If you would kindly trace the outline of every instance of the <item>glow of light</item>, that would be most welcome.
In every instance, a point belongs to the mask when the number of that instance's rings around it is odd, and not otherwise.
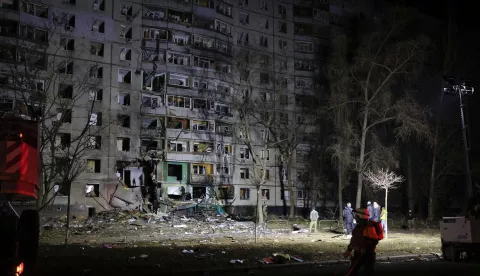
[[[23,136],[22,132],[21,134],[20,132],[19,137],[22,138]]]
[[[24,271],[24,263],[22,262],[17,266],[16,271],[16,276],[20,276]]]

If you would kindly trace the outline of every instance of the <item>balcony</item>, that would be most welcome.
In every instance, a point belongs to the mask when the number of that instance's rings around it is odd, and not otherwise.
[[[188,12],[184,12],[173,10],[168,10],[168,14],[167,17],[170,22],[179,23],[179,24],[190,25],[192,22],[192,13]]]
[[[161,128],[150,129],[146,128],[141,128],[140,131],[140,136],[153,137],[163,137],[164,132],[163,131]]]
[[[214,177],[213,175],[205,174],[192,174],[191,177],[191,183],[194,184],[213,184]]]

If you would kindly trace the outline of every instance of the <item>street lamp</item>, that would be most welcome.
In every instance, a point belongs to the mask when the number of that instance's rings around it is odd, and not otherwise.
[[[453,77],[444,77],[443,92],[447,95],[458,95],[460,104],[460,110],[462,130],[465,154],[466,170],[466,178],[467,192],[469,197],[473,196],[473,189],[471,176],[470,157],[470,146],[469,142],[467,138],[467,127],[468,127],[465,123],[464,108],[466,105],[466,100],[467,96],[471,96],[474,92],[474,88],[471,82],[466,80],[462,80],[457,83]]]

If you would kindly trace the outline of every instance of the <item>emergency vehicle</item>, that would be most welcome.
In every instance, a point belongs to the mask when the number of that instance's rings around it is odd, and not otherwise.
[[[0,120],[0,275],[12,276],[31,275],[36,262],[39,244],[39,215],[37,209],[23,209],[16,207],[25,202],[31,202],[37,200],[39,189],[39,157],[38,123],[15,116],[9,117],[2,116]]]

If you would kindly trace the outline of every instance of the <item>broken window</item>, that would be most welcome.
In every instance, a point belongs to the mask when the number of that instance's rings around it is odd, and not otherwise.
[[[170,74],[168,84],[171,85],[177,86],[188,87],[188,76],[181,75],[177,74]]]
[[[88,139],[88,148],[93,149],[101,149],[101,143],[102,141],[101,136],[89,136]]]
[[[240,179],[249,179],[249,169],[247,168],[240,168]]]
[[[85,187],[85,197],[99,197],[99,184],[86,184]]]
[[[248,188],[240,188],[240,200],[249,200],[250,198],[250,189]]]
[[[129,115],[125,115],[121,114],[122,115],[118,115],[118,125],[125,128],[130,128],[130,117]]]
[[[173,152],[188,152],[188,142],[186,141],[170,141],[169,150]]]
[[[268,47],[268,37],[264,36],[260,36],[259,43],[260,46],[264,47]]]
[[[103,67],[101,66],[95,65],[91,65],[90,68],[90,77],[92,78],[96,78],[100,79],[103,78]]]
[[[93,125],[100,126],[102,125],[102,113],[100,112],[95,112],[91,114],[89,120],[89,125]]]
[[[141,149],[144,153],[145,151],[158,150],[159,148],[159,142],[156,140],[146,139],[142,139],[141,142]]]
[[[102,20],[95,20],[93,24],[92,25],[92,32],[96,33],[100,33],[104,34],[105,32],[105,22]]]
[[[122,151],[126,152],[130,151],[130,138],[120,137],[118,137],[117,140],[117,149],[118,151]]]
[[[232,17],[232,6],[226,3],[221,1],[217,1],[216,4],[217,2],[216,8],[216,12],[223,15],[228,17]]]
[[[128,93],[119,93],[118,98],[118,104],[124,106],[130,106],[130,94]]]
[[[183,177],[183,169],[182,165],[178,164],[169,164],[167,165],[168,177],[176,177],[177,181],[182,181]]]
[[[296,42],[295,43],[295,51],[304,52],[313,52],[313,43],[311,42],[298,41]]]
[[[193,98],[193,108],[196,109],[214,109],[214,103],[215,102],[204,99]]]
[[[142,123],[141,127],[145,129],[157,129],[158,127],[158,120],[155,118],[142,118]]]
[[[35,41],[33,42],[46,43],[48,40],[48,33],[46,30],[35,28],[35,27],[23,24],[20,24],[20,31],[19,33],[20,37],[30,40]]]
[[[240,148],[240,159],[250,159],[250,150],[247,148]]]
[[[175,118],[169,117],[168,120],[168,128],[177,129],[188,129],[188,120],[179,118]]]
[[[89,93],[89,100],[102,101],[103,97],[103,89],[92,88]]]
[[[168,106],[175,107],[183,108],[187,108],[187,109],[191,108],[191,98],[187,97],[179,96],[169,95],[167,99],[167,102]]]
[[[287,13],[287,8],[286,6],[282,4],[278,4],[278,14],[282,16],[285,16]]]
[[[168,37],[168,32],[167,30],[151,28],[144,28],[143,37],[146,40],[166,40]]]
[[[130,48],[126,48],[122,47],[121,49],[120,47],[120,60],[125,61],[131,61],[132,50]]]
[[[166,15],[165,9],[157,7],[145,6],[144,5],[143,12],[143,17],[145,17],[151,19],[165,19]]]
[[[168,53],[167,54],[167,62],[171,64],[179,65],[183,65],[188,66],[190,61],[190,56],[176,53],[172,53],[170,52]]]
[[[131,5],[122,5],[121,10],[121,15],[124,16],[132,16],[133,14],[133,9]]]
[[[127,69],[118,68],[118,82],[122,83],[126,83],[130,84],[131,82],[131,71]]]
[[[249,15],[248,13],[240,12],[239,15],[239,23],[243,25],[247,25],[249,22]]]
[[[190,44],[189,43],[190,39],[190,35],[183,32],[177,31],[173,32],[171,38],[172,42],[176,43],[180,45]]]
[[[93,3],[92,9],[96,11],[105,11],[105,1],[103,0],[94,0]]]
[[[268,84],[269,82],[269,74],[267,73],[260,73],[260,83],[263,84]]]
[[[58,113],[57,114],[57,120],[62,122],[63,123],[71,123],[72,121],[72,110],[70,109],[57,109]]]
[[[268,29],[269,27],[269,23],[268,18],[260,18],[258,22],[259,22],[260,29],[261,28]]]
[[[269,180],[270,179],[269,176],[269,171],[267,168],[265,171],[265,180]],[[263,177],[263,174],[264,172],[262,168],[260,171],[260,177]]]
[[[193,120],[192,123],[192,130],[201,131],[214,131],[214,122],[212,121],[205,121]]]
[[[142,77],[143,85],[143,89],[158,92],[163,92],[165,89],[165,80],[166,76],[165,73],[160,74],[156,74],[150,73],[143,71],[143,79]]]
[[[201,142],[193,142],[193,152],[202,153],[212,153],[213,151],[214,144],[213,143]]]
[[[279,32],[282,33],[287,33],[287,24],[288,23],[284,22],[279,21]]]
[[[199,164],[196,164],[192,165],[192,173],[194,174],[201,175],[205,175],[207,174],[207,170],[206,165]]]
[[[74,27],[75,29],[75,15],[73,14],[63,12],[59,14],[57,14],[53,13],[53,21],[59,25],[63,25],[66,31],[71,31]]]
[[[215,22],[215,29],[216,31],[224,34],[231,35],[231,29],[232,29],[231,25],[224,22],[216,19]]]
[[[270,151],[268,150],[261,150],[261,159],[268,160],[270,160]]]
[[[146,95],[142,96],[142,106],[147,107],[154,109],[163,105],[160,97],[150,96],[144,96]]]
[[[220,200],[221,199],[226,200],[235,198],[234,197],[234,186],[222,186],[218,188],[219,194],[218,196]]]
[[[64,61],[60,63],[58,67],[58,73],[63,74],[69,74],[69,75],[73,74],[74,70],[74,65],[73,61],[67,62],[68,61]]]
[[[209,37],[197,35],[193,35],[193,46],[198,48],[207,49],[214,49],[214,39]]]
[[[103,43],[91,42],[90,51],[91,54],[94,55],[103,57],[104,55],[104,45]]]
[[[56,146],[62,149],[64,149],[70,147],[71,141],[71,134],[69,133],[58,133],[58,134],[56,137]]]
[[[227,116],[231,115],[229,106],[222,104],[215,103],[215,112],[218,114]]]
[[[262,189],[262,198],[268,200],[270,200],[270,190],[268,189]]]
[[[73,85],[67,84],[60,84],[58,88],[58,96],[61,98],[68,99],[72,99],[73,95]]]
[[[74,51],[75,49],[75,40],[73,38],[61,37],[60,40],[60,46],[61,46],[63,50],[70,51]]]
[[[121,31],[119,35],[121,39],[122,38],[123,38],[127,40],[128,43],[132,38],[132,32],[133,34],[132,28],[130,28],[126,29],[125,26]]]
[[[201,57],[195,56],[194,58],[194,62],[193,66],[208,69],[210,69],[214,67],[214,62],[216,62],[212,59]]]
[[[266,11],[268,10],[268,4],[267,0],[260,0],[259,3],[259,8]]]
[[[101,161],[96,159],[88,159],[87,162],[87,166],[86,171],[89,173],[100,173],[101,171]]]

